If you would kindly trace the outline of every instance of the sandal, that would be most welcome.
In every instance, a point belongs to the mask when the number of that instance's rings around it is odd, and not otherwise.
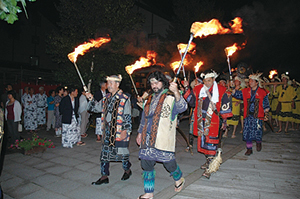
[[[84,146],[86,144],[83,142],[79,142],[78,141],[77,146]]]
[[[141,195],[140,195],[138,199],[153,199],[153,197],[147,198],[141,197],[145,194]]]
[[[175,192],[180,192],[182,189],[185,183],[185,180],[182,176],[181,180],[182,178],[182,182],[178,185],[175,184]]]
[[[236,138],[236,135],[232,135],[231,138]]]
[[[203,172],[202,176],[207,177],[205,178],[209,179],[211,175],[211,173],[209,173],[207,169]]]

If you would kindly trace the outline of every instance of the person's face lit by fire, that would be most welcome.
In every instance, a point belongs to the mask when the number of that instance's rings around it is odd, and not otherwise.
[[[210,88],[213,84],[215,80],[215,78],[209,77],[207,79],[206,77],[203,81],[204,85],[208,88]]]
[[[155,78],[151,78],[150,80],[151,88],[152,89],[154,93],[158,93],[162,90],[163,86],[163,83],[161,81],[157,81]]]
[[[258,85],[258,81],[254,80],[255,79],[251,79],[250,78],[249,83],[250,88],[255,89],[256,89]]]
[[[108,80],[107,83],[107,88],[110,93],[115,94],[119,89],[119,82],[117,82],[112,80]]]

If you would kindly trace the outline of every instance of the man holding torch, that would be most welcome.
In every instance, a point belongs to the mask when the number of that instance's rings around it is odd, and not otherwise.
[[[110,173],[109,170],[109,163],[112,161],[122,161],[122,165],[124,170],[124,173],[121,179],[124,181],[129,179],[132,174],[130,167],[132,166],[129,160],[129,152],[128,148],[129,144],[130,134],[132,130],[131,113],[131,106],[130,99],[119,87],[122,79],[122,75],[113,75],[106,78],[107,82],[107,87],[109,92],[103,99],[98,102],[94,99],[92,93],[86,93],[86,97],[91,100],[88,105],[88,110],[97,113],[102,113],[101,118],[101,130],[104,137],[103,139],[101,155],[100,154],[101,170],[101,177],[96,182],[92,182],[93,185],[98,185],[110,183],[108,177]]]
[[[211,173],[208,169],[210,164],[212,160],[216,155],[221,136],[220,133],[220,127],[223,121],[225,125],[227,117],[232,117],[231,106],[231,102],[226,92],[226,87],[217,84],[215,80],[218,76],[215,72],[211,70],[201,74],[204,84],[200,84],[194,87],[194,91],[189,91],[188,84],[186,81],[184,84],[188,91],[185,93],[190,93],[190,95],[185,95],[185,97],[189,103],[194,102],[195,110],[194,108],[193,121],[194,121],[192,125],[193,130],[193,134],[198,137],[198,142],[197,146],[198,152],[203,153],[206,157],[207,161],[201,166],[201,169],[206,169],[202,175],[208,178],[210,178]]]
[[[137,143],[140,147],[139,157],[141,160],[141,166],[143,170],[144,186],[144,194],[139,197],[141,199],[146,199],[153,198],[154,193],[155,175],[154,165],[158,162],[162,162],[166,169],[172,176],[175,182],[175,191],[177,192],[181,191],[185,182],[180,169],[176,162],[175,157],[176,128],[177,122],[177,114],[184,112],[187,108],[187,104],[186,102],[179,92],[177,83],[173,82],[170,83],[162,72],[158,71],[153,71],[148,77],[148,82],[151,86],[151,88],[154,93],[148,97],[145,103],[140,125],[138,131],[138,135],[136,139]],[[171,95],[168,91],[171,91]]]

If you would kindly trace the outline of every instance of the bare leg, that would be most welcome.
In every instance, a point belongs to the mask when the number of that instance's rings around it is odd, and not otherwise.
[[[278,129],[277,133],[280,133],[282,129],[282,123],[283,122],[279,121],[279,131]]]
[[[286,133],[287,133],[289,124],[288,120],[286,123],[285,132]]]
[[[234,125],[233,132],[231,138],[235,138],[236,137],[235,132],[236,134],[237,125]]]

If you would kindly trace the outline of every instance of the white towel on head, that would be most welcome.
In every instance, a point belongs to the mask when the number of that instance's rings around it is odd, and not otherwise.
[[[214,103],[217,103],[219,100],[219,96],[218,87],[216,81],[214,81],[213,86],[212,99],[210,100]],[[204,85],[201,89],[199,94],[199,98],[203,97],[207,97],[206,90],[209,90],[209,88],[208,88]]]

